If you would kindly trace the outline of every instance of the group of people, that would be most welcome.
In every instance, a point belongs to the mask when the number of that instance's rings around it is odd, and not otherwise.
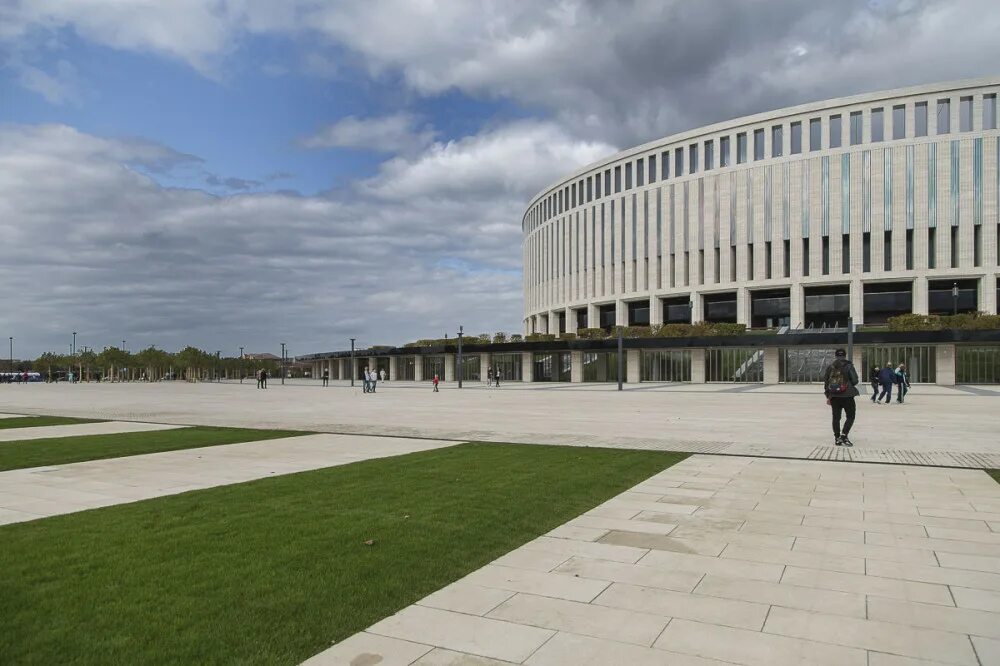
[[[490,366],[487,371],[487,385],[490,387],[494,387],[499,388],[500,386],[501,373],[499,368],[494,369]]]
[[[29,373],[25,371],[18,373],[19,372],[4,373],[0,374],[0,383],[8,383],[27,384],[29,381]]]
[[[384,369],[378,370],[370,369],[366,366],[363,373],[363,393],[372,393],[376,392],[377,382],[386,380],[386,372]],[[324,372],[324,385],[326,385],[327,377]]]
[[[869,380],[872,387],[872,394],[871,401],[875,403],[882,402],[883,398],[886,405],[891,402],[893,385],[896,386],[897,397],[896,402],[902,404],[910,387],[909,376],[905,364],[901,363],[893,370],[891,363],[887,363],[883,369],[873,365]],[[881,394],[879,391],[881,386]]]
[[[824,370],[824,393],[832,410],[832,423],[836,446],[854,446],[848,435],[855,421],[856,413],[855,398],[861,394],[858,389],[859,377],[844,348],[835,351],[835,360]],[[909,377],[905,364],[901,362],[894,371],[890,362],[883,368],[873,367],[870,377],[872,388],[872,403],[880,402],[884,396],[886,405],[890,402],[893,383],[897,386],[897,402],[902,404],[910,386]]]
[[[267,389],[267,384],[268,374],[265,369],[260,369],[257,374],[257,389]]]

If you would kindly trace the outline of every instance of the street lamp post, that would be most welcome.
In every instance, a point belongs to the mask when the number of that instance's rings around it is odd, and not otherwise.
[[[623,351],[623,326],[617,326],[617,382],[619,391],[623,391],[624,362]]]
[[[281,343],[282,350],[281,355],[281,373],[282,375],[281,380],[281,384],[284,385],[285,381],[285,376],[286,372],[285,365],[285,351],[286,343]]]
[[[71,355],[75,356],[76,354],[76,340],[77,332],[73,330],[72,334],[73,338],[72,346]]]
[[[355,363],[355,342],[356,338],[350,338],[351,346],[351,358],[350,369],[349,369],[351,377],[351,387],[354,387],[355,383],[355,376],[356,372]]]
[[[952,286],[953,308],[953,315],[957,315],[958,302],[959,294],[959,289],[956,281]]]
[[[220,375],[219,370],[221,351],[217,350],[216,354],[215,371],[215,376],[216,382],[220,382]]]
[[[463,367],[462,362],[462,348],[463,330],[463,326],[460,325],[458,335],[457,369],[456,369],[458,381],[458,388],[462,388]]]
[[[10,362],[10,372],[14,372],[13,355],[13,336],[9,336],[10,348],[10,352],[9,356]]]
[[[244,347],[242,346],[239,348],[240,352],[240,361],[239,365],[240,381],[241,385],[243,382],[244,372],[243,368],[244,360]]]

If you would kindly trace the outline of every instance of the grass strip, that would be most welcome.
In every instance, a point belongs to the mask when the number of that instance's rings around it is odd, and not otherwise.
[[[51,416],[26,416],[0,419],[0,429],[6,429],[30,427],[36,427],[79,424],[99,422],[101,420]]]
[[[1000,469],[987,469],[986,472],[996,481],[1000,484]]]
[[[296,431],[248,429],[198,426],[166,430],[15,441],[0,443],[0,471],[120,457],[175,450],[279,438],[308,434]]]
[[[351,464],[1,527],[0,572],[0,663],[36,664],[187,663],[295,664],[408,605],[683,459],[687,454],[552,446],[472,443],[437,450]]]

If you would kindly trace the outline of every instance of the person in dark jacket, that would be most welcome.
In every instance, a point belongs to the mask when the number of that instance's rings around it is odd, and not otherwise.
[[[875,403],[877,401],[879,394],[880,383],[878,366],[873,366],[870,375],[869,379],[872,389],[871,403]]]
[[[824,370],[824,392],[832,411],[832,423],[836,446],[854,446],[848,436],[854,424],[856,412],[855,398],[860,394],[857,388],[859,378],[856,370],[853,365],[846,357],[846,352],[843,348],[835,351],[835,360]],[[847,415],[842,429],[841,425],[841,415]]]
[[[895,383],[895,373],[892,367],[891,363],[887,363],[879,372],[879,381],[882,387],[882,391],[877,401],[880,402],[885,398],[885,405],[891,402],[893,384]]]
[[[897,387],[897,402],[901,404],[904,402],[905,396],[910,387],[909,376],[904,363],[900,363],[898,367],[896,368],[894,380]]]

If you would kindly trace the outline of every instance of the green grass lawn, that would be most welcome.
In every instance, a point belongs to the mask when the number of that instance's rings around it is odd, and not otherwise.
[[[35,427],[89,423],[98,422],[98,420],[51,416],[29,416],[27,417],[17,417],[0,419],[0,429],[5,429],[29,427]]]
[[[0,443],[0,471],[5,470],[52,465],[149,453],[294,436],[308,433],[294,431],[207,427],[198,426],[168,430],[15,441]]]
[[[985,471],[996,481],[1000,484],[1000,469],[990,469]]]
[[[0,663],[149,664],[295,664],[408,605],[684,458],[686,454],[570,447],[473,443],[437,450],[319,470],[0,527]]]

